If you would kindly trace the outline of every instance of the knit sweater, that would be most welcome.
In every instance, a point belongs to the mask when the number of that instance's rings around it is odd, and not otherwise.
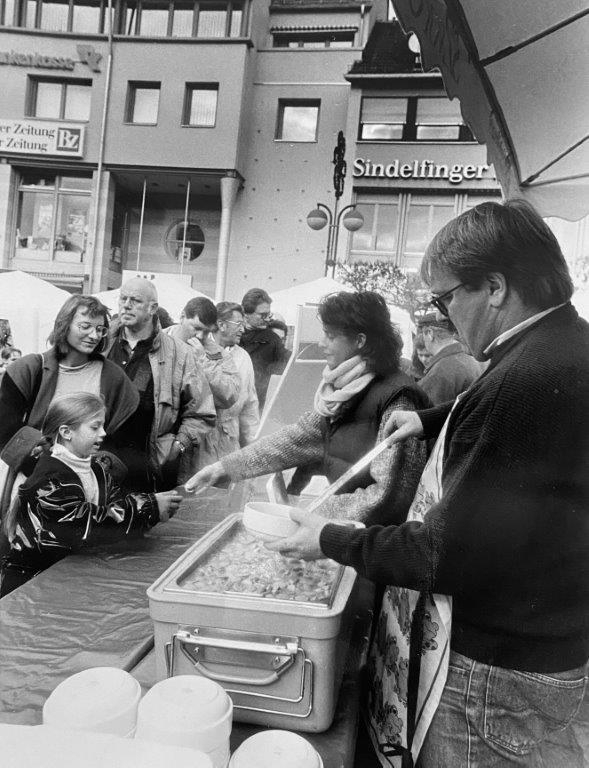
[[[322,529],[320,543],[325,555],[352,566],[375,581],[451,595],[453,599],[452,649],[478,661],[507,668],[540,672],[556,672],[581,666],[589,656],[589,327],[567,303],[494,350],[488,370],[470,387],[450,416],[445,445],[442,500],[432,507],[424,522],[354,531],[329,524]],[[448,407],[420,413],[427,437],[440,428]]]
[[[319,514],[332,519],[351,519],[368,522],[376,518],[388,522],[397,522],[405,519],[426,459],[426,445],[421,441],[412,438],[403,445],[397,445],[383,452],[372,461],[369,470],[374,482],[366,486],[328,498],[317,510]],[[323,431],[323,418],[317,412],[309,412],[300,417],[299,421],[255,442],[240,451],[221,458],[222,467],[232,480],[244,479],[308,464],[321,463],[324,455],[325,441]],[[415,410],[415,395],[407,388],[400,391],[383,413],[378,430],[377,441],[384,439],[384,427],[393,410]]]

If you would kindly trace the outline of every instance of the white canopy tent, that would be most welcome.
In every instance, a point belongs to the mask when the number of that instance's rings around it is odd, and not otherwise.
[[[289,288],[271,293],[272,301],[272,310],[284,316],[286,324],[294,327],[297,321],[298,307],[302,305],[317,305],[324,296],[334,292],[345,291],[352,292],[353,289],[329,277],[323,277],[312,281],[293,286]],[[412,349],[412,333],[414,326],[409,313],[393,305],[388,305],[392,321],[397,324],[402,335],[404,346],[404,355],[410,357]]]
[[[42,279],[21,271],[0,272],[0,318],[9,320],[14,346],[20,349],[25,354],[43,352],[48,348],[47,339],[53,328],[57,313],[66,300],[71,294]]]
[[[211,298],[192,288],[182,281],[177,281],[172,278],[163,278],[155,277],[153,281],[158,293],[158,301],[159,305],[167,310],[176,323],[179,321],[180,314],[187,302],[191,299],[197,297],[202,297]],[[118,289],[104,291],[94,294],[96,297],[108,307],[112,314],[118,314],[118,304],[120,289]]]

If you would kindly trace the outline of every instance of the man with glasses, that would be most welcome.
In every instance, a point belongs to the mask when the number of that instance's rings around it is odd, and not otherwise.
[[[129,469],[127,484],[137,490],[159,491],[171,489],[185,476],[189,475],[202,440],[215,425],[215,411],[212,394],[206,378],[198,365],[194,354],[188,345],[163,332],[157,319],[157,292],[153,283],[143,278],[133,278],[120,288],[119,313],[107,350],[107,357],[122,368],[138,390],[140,401],[136,413],[113,438],[117,454]]]
[[[248,444],[254,440],[259,424],[259,410],[255,382],[254,370],[250,356],[239,344],[245,327],[245,321],[241,305],[233,302],[221,302],[216,306],[217,316],[216,330],[213,335],[215,341],[231,359],[237,370],[239,378],[239,394],[236,402],[229,407],[217,410],[217,428],[210,438],[215,441],[214,449],[203,465],[215,462],[220,458]]]
[[[415,733],[425,737],[419,756],[419,768],[534,766],[580,768],[586,763],[571,725],[584,698],[589,652],[589,326],[570,303],[573,284],[559,245],[549,227],[527,202],[482,203],[448,223],[427,247],[421,274],[433,292],[431,303],[456,326],[460,338],[478,361],[490,361],[485,373],[453,403],[418,412],[393,412],[386,429],[398,441],[410,436],[439,437],[423,476],[422,502],[409,523],[355,531],[328,523],[315,515],[292,514],[301,525],[296,535],[276,545],[283,553],[297,557],[330,557],[385,585],[408,600],[418,594],[417,606],[445,603],[446,619],[434,621],[429,608],[410,629],[412,639],[424,635],[409,655],[409,681],[419,680],[419,697],[412,682],[399,695],[413,701]],[[437,678],[430,678],[433,697],[422,686],[430,654],[438,654]],[[393,697],[382,706],[394,711]]]
[[[245,318],[245,329],[241,338],[240,344],[250,356],[254,367],[256,389],[258,397],[260,411],[263,410],[270,378],[273,373],[281,372],[284,359],[284,350],[279,338],[268,326],[268,321],[272,318],[271,307],[272,299],[264,289],[254,288],[246,292],[242,300],[242,306]]]

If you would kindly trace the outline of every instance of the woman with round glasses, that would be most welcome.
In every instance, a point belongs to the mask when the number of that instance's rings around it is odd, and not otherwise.
[[[41,428],[48,406],[55,396],[83,391],[103,396],[106,409],[105,429],[108,435],[118,429],[136,409],[139,399],[137,391],[123,370],[109,360],[104,359],[101,353],[105,347],[109,323],[109,310],[94,296],[72,295],[66,301],[57,314],[49,341],[51,348],[43,354],[28,354],[10,365],[0,384],[0,456],[15,474],[19,471],[29,474],[42,444]],[[2,504],[3,509],[12,484],[9,480],[4,485]]]

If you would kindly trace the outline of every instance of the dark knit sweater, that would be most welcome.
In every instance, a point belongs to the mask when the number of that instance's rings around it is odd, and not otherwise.
[[[589,656],[589,326],[568,303],[497,348],[485,373],[471,387],[450,416],[445,445],[442,500],[431,508],[425,522],[352,531],[328,523],[321,533],[321,548],[327,556],[354,567],[375,581],[453,595],[452,649],[478,661],[513,669],[553,673],[582,665]],[[438,431],[449,409],[443,407],[420,413],[427,437]]]

